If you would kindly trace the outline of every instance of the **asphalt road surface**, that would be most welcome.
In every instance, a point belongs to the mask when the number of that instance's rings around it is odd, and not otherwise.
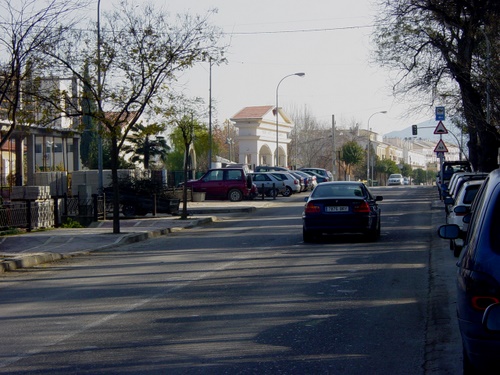
[[[219,222],[108,251],[7,274],[1,276],[0,373],[19,374],[348,374],[413,374],[448,373],[429,369],[429,337],[430,247],[435,232],[431,222],[431,202],[438,194],[431,187],[401,188],[377,188],[376,195],[384,195],[381,239],[377,242],[367,242],[358,236],[327,237],[314,244],[303,244],[300,218],[304,193],[283,200],[283,205],[250,213],[224,215]]]

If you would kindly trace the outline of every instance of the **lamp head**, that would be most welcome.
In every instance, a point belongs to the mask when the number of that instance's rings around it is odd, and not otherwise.
[[[298,76],[301,77],[305,76],[305,73],[303,72],[298,72],[300,73],[297,73],[293,74]]]

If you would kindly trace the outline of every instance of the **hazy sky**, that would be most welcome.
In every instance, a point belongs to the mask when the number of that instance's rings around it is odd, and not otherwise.
[[[228,64],[212,67],[212,99],[217,111],[213,115],[213,121],[223,122],[248,105],[275,105],[277,85],[284,76],[298,72],[305,72],[305,77],[293,76],[285,79],[279,86],[279,105],[287,112],[306,107],[314,117],[329,125],[334,114],[338,126],[348,126],[356,122],[366,129],[368,118],[375,112],[387,110],[389,114],[372,116],[369,124],[372,129],[382,134],[434,118],[432,111],[416,117],[404,118],[408,106],[397,103],[391,94],[387,72],[370,62],[370,36],[372,32],[373,16],[376,11],[374,2],[369,0],[310,0],[306,2],[297,0],[156,0],[155,4],[175,14],[188,12],[203,14],[210,8],[217,8],[219,13],[212,15],[211,22],[224,30],[231,45],[227,55]],[[189,97],[204,97],[208,106],[209,86],[209,63],[199,65],[179,77],[179,83]],[[103,9],[110,7],[103,0]]]

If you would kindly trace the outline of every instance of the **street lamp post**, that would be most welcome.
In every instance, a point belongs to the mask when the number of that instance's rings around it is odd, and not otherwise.
[[[100,23],[100,0],[98,0],[97,7],[97,77],[98,81],[97,83],[98,107],[98,111],[102,110],[101,109],[102,103],[102,94],[101,71],[101,46]],[[102,138],[101,133],[102,129],[100,113],[99,114],[99,119],[97,139],[98,143],[98,194],[100,195],[104,193],[103,184],[103,151]]]
[[[373,113],[368,119],[367,127],[368,133],[368,137],[367,156],[367,183],[370,186],[374,185],[371,183],[370,185],[370,148],[371,144],[370,127],[370,121],[373,116],[377,114],[385,114],[388,112],[386,111],[380,111]]]
[[[279,114],[278,97],[279,87],[282,81],[287,78],[293,76],[297,76],[301,77],[305,76],[305,73],[301,72],[298,73],[290,74],[282,78],[279,82],[276,89],[276,105],[275,109],[276,123],[276,149],[275,162],[275,166],[279,166],[279,123],[278,125],[279,118]]]

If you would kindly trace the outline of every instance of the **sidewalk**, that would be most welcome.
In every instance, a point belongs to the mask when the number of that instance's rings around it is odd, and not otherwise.
[[[258,208],[268,207],[284,200],[257,199],[252,201],[231,202],[223,201],[188,202],[188,210],[189,216],[187,220],[180,220],[179,216],[163,215],[141,217],[132,219],[120,218],[120,234],[113,234],[113,220],[100,221],[87,228],[58,228],[15,235],[0,237],[0,273],[22,268],[32,267],[36,265],[85,254],[95,251],[116,247],[121,245],[145,240],[181,230],[216,221],[215,215],[249,212],[253,212]]]

